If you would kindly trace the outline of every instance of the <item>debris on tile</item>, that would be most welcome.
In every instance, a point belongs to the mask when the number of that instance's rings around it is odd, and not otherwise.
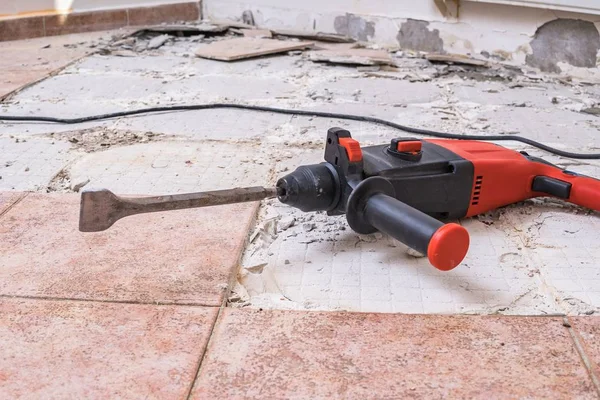
[[[245,267],[243,268],[245,269],[251,273],[255,274],[259,274],[263,272],[264,268],[267,264],[268,263],[261,263],[261,264]]]
[[[339,43],[354,43],[355,40],[347,36],[336,34],[317,32],[303,31],[283,29],[273,29],[272,33],[277,36],[291,37],[298,38],[306,40],[312,40],[324,42]]]
[[[454,54],[428,54],[424,57],[431,62],[439,63],[454,64],[460,64],[465,65],[476,66],[489,67],[490,65],[488,61],[482,60],[467,57],[462,55]]]
[[[114,146],[125,146],[137,143],[145,143],[161,139],[161,135],[151,132],[141,132],[102,127],[91,128],[57,133],[52,133],[51,136],[57,139],[67,140],[74,145],[72,149],[82,150],[89,153],[108,149]]]
[[[310,60],[314,62],[325,62],[333,64],[362,65],[370,66],[377,65],[393,65],[394,62],[387,52],[382,50],[362,49],[349,49],[345,50],[321,50],[308,52],[307,57]]]
[[[266,38],[272,38],[272,33],[270,30],[262,29],[234,29],[236,28],[230,29],[230,30],[235,33],[240,34],[245,37]]]
[[[46,193],[57,192],[69,192],[71,189],[71,179],[70,174],[67,168],[64,168],[58,172],[51,180],[48,184],[46,188]]]
[[[558,299],[562,308],[566,310],[567,315],[591,315],[596,314],[600,312],[600,308],[587,303],[578,298],[566,295],[566,296]]]
[[[90,179],[88,178],[85,179],[71,185],[71,190],[74,192],[78,192],[85,186],[89,183],[90,183]]]
[[[377,72],[381,70],[381,66],[377,65],[373,66],[361,66],[357,67],[357,71],[360,72]]]
[[[595,106],[586,108],[582,108],[581,111],[582,113],[589,114],[597,116],[600,116],[600,104],[597,106]]]
[[[236,281],[235,285],[231,291],[228,300],[228,305],[231,307],[238,308],[248,306],[249,304],[250,297],[247,291],[243,285]]]
[[[110,54],[115,56],[122,57],[136,57],[137,55],[137,53],[131,50],[116,50],[111,52],[110,53]]]
[[[304,225],[303,223],[303,228],[306,232],[310,232],[316,228],[316,224],[314,223],[305,223]]]
[[[292,216],[288,216],[283,218],[279,221],[279,228],[283,231],[284,231],[290,228],[295,225],[296,219]]]
[[[414,249],[407,247],[406,252],[406,254],[414,258],[424,258],[425,256],[425,255]]]
[[[172,36],[188,36],[200,34],[219,34],[224,33],[229,29],[230,25],[221,25],[204,23],[197,25],[161,25],[145,27],[137,30],[129,36],[141,36],[154,33],[171,35]]]
[[[345,43],[329,42],[315,41],[314,44],[313,49],[318,50],[328,50],[343,51],[352,49],[363,48],[360,42]]]
[[[600,103],[598,100],[591,98],[575,98],[560,96],[555,96],[551,98],[551,103],[557,105],[561,108],[565,110],[583,113],[593,115],[600,115]]]
[[[129,37],[115,41],[111,43],[111,46],[116,47],[126,47],[130,49],[136,44],[136,38],[132,37]]]
[[[242,37],[214,42],[203,46],[197,49],[195,53],[198,57],[218,60],[223,61],[232,61],[286,52],[292,50],[296,50],[305,49],[310,47],[314,44],[310,42],[298,42],[284,41],[269,39]]]
[[[486,225],[492,225],[500,220],[501,217],[503,213],[503,210],[499,209],[491,211],[476,216],[476,219]]]
[[[158,49],[170,40],[170,36],[168,35],[161,35],[156,37],[155,37],[149,41],[146,48],[149,49]]]

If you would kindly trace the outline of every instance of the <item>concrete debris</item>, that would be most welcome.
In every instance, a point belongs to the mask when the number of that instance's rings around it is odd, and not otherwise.
[[[313,48],[315,50],[329,50],[342,51],[352,49],[361,48],[365,47],[361,43],[357,42],[349,43],[336,43],[316,41],[315,40]]]
[[[581,109],[581,112],[584,113],[593,115],[598,116],[600,116],[600,104],[599,106],[595,106]]]
[[[149,41],[146,47],[148,49],[158,49],[170,40],[170,36],[168,35],[161,35],[156,37],[155,37]]]
[[[314,230],[316,228],[316,224],[314,223],[305,223],[304,225],[303,223],[303,228],[306,232],[310,232]]]
[[[361,66],[357,67],[357,71],[360,72],[377,72],[381,70],[381,66],[377,65],[373,66]]]
[[[314,44],[310,42],[296,42],[246,37],[242,37],[214,42],[203,46],[197,49],[195,53],[198,57],[218,60],[223,61],[231,61],[256,57],[273,54],[282,53],[292,50],[296,50],[305,49],[310,47]]]
[[[54,176],[48,184],[46,188],[46,193],[57,192],[67,192],[71,191],[71,186],[70,175],[69,171],[65,168],[63,168]]]
[[[262,263],[257,265],[246,267],[243,268],[245,269],[251,273],[255,274],[259,274],[262,273],[267,263]]]
[[[421,253],[416,250],[407,247],[406,254],[414,258],[422,258],[426,257],[425,255]]]
[[[78,192],[91,181],[89,180],[91,179],[87,178],[83,180],[76,183],[73,183],[70,188],[74,192]]]
[[[503,209],[498,209],[476,216],[477,220],[488,226],[493,224],[499,221],[504,212]]]
[[[467,56],[452,54],[428,54],[425,58],[431,62],[438,63],[455,64],[464,65],[485,67],[489,67],[491,65],[486,61],[467,57]]]
[[[292,216],[288,216],[281,219],[278,224],[281,231],[284,231],[290,228],[295,225],[296,219]]]
[[[387,52],[382,50],[362,49],[349,49],[345,50],[326,50],[312,51],[308,52],[307,57],[310,60],[314,62],[325,62],[334,64],[357,65],[364,65],[368,66],[379,65],[394,65],[394,62]]]
[[[233,28],[229,30],[237,34],[240,34],[245,37],[266,38],[272,38],[272,33],[270,30],[262,29],[239,29]]]
[[[119,57],[136,57],[137,55],[137,53],[131,50],[117,50],[110,52],[110,54]]]
[[[237,281],[229,296],[228,301],[228,305],[232,307],[237,308],[244,307],[249,305],[250,297],[245,287],[238,282]]]
[[[305,40],[326,42],[337,43],[351,43],[355,42],[355,40],[345,35],[332,34],[328,33],[314,32],[293,30],[279,29],[273,29],[272,31],[274,35],[278,36],[299,38]]]
[[[565,110],[584,113],[594,115],[600,114],[600,103],[597,99],[587,98],[575,98],[560,96],[555,96],[551,98],[551,103],[557,105],[561,108]]]
[[[165,34],[178,37],[198,35],[199,34],[224,34],[230,27],[230,25],[221,25],[215,24],[203,23],[198,25],[162,25],[145,27],[134,32],[130,35],[137,37],[146,36],[149,34]]]
[[[145,143],[157,140],[162,136],[152,132],[141,132],[101,127],[95,127],[86,129],[48,134],[55,138],[69,141],[74,149],[82,150],[88,153],[105,150],[114,146],[125,146],[138,143]]]
[[[575,297],[566,296],[564,297],[558,297],[557,300],[562,308],[563,308],[568,315],[591,315],[595,314],[600,313],[600,308],[596,307],[585,302]]]

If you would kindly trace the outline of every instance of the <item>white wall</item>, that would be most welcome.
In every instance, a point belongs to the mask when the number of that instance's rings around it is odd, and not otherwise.
[[[26,14],[33,14],[55,12],[59,10],[86,11],[104,9],[110,9],[136,7],[185,2],[187,0],[0,0],[0,16],[16,16]]]
[[[446,51],[465,54],[478,54],[482,51],[508,53],[516,63],[522,63],[530,49],[529,44],[538,27],[556,18],[577,18],[591,21],[600,27],[600,15],[578,14],[549,9],[485,3],[461,0],[458,18],[443,16],[432,0],[311,0],[297,1],[275,0],[203,0],[204,18],[221,18],[238,19],[244,10],[251,10],[258,25],[266,27],[335,32],[334,22],[335,18],[346,13],[355,14],[375,24],[375,36],[369,39],[385,46],[398,46],[397,35],[402,23],[409,19],[417,19],[430,22],[428,30],[438,29]]]

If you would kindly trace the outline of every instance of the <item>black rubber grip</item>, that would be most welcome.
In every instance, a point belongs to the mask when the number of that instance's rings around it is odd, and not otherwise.
[[[428,255],[428,247],[432,237],[436,231],[444,225],[442,222],[390,196],[379,193],[371,196],[368,200],[364,209],[364,214],[366,219],[372,226],[412,248],[418,251],[424,255]]]

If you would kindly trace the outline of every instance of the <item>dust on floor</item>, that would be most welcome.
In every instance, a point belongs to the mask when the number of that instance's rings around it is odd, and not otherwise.
[[[369,49],[385,53],[392,65],[363,65],[335,64],[339,58],[314,62],[302,51],[229,63],[198,58],[193,54],[199,45],[228,39],[230,34],[204,29],[202,33],[173,35],[168,32],[144,32],[100,42],[79,43],[100,51],[54,76],[19,93],[0,104],[0,113],[73,117],[150,106],[225,101],[238,103],[372,115],[410,125],[449,132],[520,134],[566,150],[591,151],[600,146],[597,111],[600,89],[593,76],[553,75],[510,64],[428,60],[425,54]],[[596,268],[600,255],[596,215],[555,202],[528,202],[461,222],[471,232],[472,246],[464,265],[446,274],[433,269],[424,258],[384,235],[357,235],[350,230],[343,217],[329,217],[321,213],[305,214],[268,200],[262,204],[256,227],[251,234],[229,305],[251,307],[422,313],[591,314],[600,308],[600,275]],[[373,124],[228,110],[157,114],[70,126],[46,124],[0,123],[0,190],[78,191],[83,187],[101,186],[123,194],[149,194],[218,189],[234,186],[271,185],[283,174],[301,164],[321,162],[325,132],[334,125],[349,129],[364,145],[382,143],[406,134]],[[526,148],[532,154],[587,175],[600,176],[598,161],[575,162]],[[525,150],[512,142],[506,146]]]

